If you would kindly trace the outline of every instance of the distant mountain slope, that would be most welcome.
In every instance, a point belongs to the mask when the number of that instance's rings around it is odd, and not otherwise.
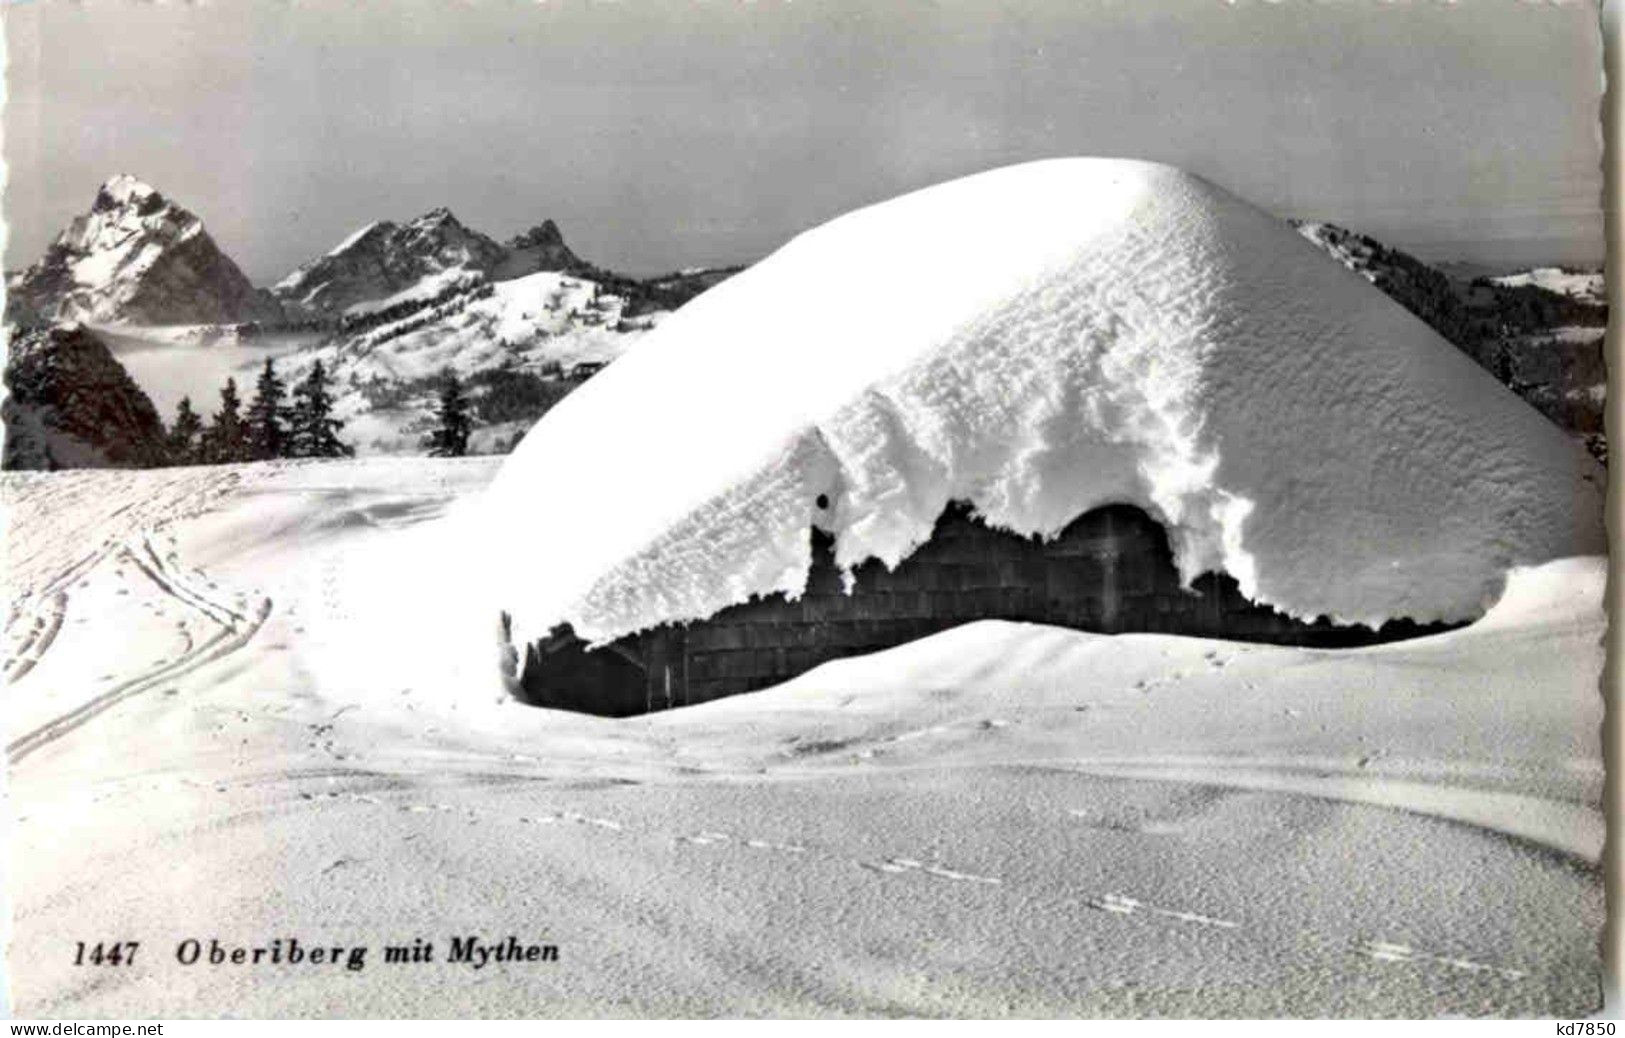
[[[337,330],[316,346],[285,359],[287,374],[296,379],[318,359],[334,377],[340,415],[348,422],[347,438],[362,453],[415,453],[428,426],[441,371],[449,369],[470,385],[476,423],[475,451],[500,450],[591,373],[616,359],[664,315],[656,312],[629,318],[629,300],[586,277],[545,271],[495,283],[477,272],[456,268],[430,276],[387,298],[351,306],[338,320]]]
[[[350,441],[363,453],[412,453],[420,450],[442,371],[449,369],[467,382],[475,410],[474,451],[503,450],[549,408],[598,369],[610,363],[666,315],[744,268],[692,268],[644,279],[600,269],[572,252],[551,220],[500,245],[460,224],[443,208],[403,227],[383,222],[362,228],[328,254],[284,279],[277,289],[292,306],[324,312],[329,334],[314,348],[287,359],[289,374],[296,378],[318,358],[335,377]]]
[[[131,175],[118,175],[105,182],[88,212],[74,219],[36,264],[8,279],[7,319],[29,325],[72,320],[153,325],[218,324],[281,319],[281,307],[269,294],[254,288],[238,267],[218,247],[195,215]]]
[[[695,297],[746,269],[743,265],[710,268],[700,267],[639,279],[617,274],[589,264],[583,264],[572,272],[592,280],[626,300],[624,316],[634,317],[646,314],[676,310]]]
[[[1581,437],[1600,459],[1606,456],[1603,415],[1606,399],[1606,367],[1603,351],[1608,312],[1599,276],[1544,269],[1496,277],[1455,278],[1404,252],[1333,224],[1293,221],[1299,233],[1412,312],[1553,421]]]
[[[134,468],[162,465],[165,461],[164,430],[155,407],[98,338],[77,324],[19,333],[9,341],[4,379],[9,394],[1,408],[6,429],[3,464],[5,469]]]
[[[1490,278],[1457,279],[1398,249],[1332,224],[1292,221],[1298,232],[1406,307],[1460,347],[1474,353],[1486,339],[1509,332],[1526,333],[1573,326],[1606,327],[1607,308],[1600,275],[1576,274],[1548,268]]]
[[[1515,288],[1531,285],[1552,293],[1571,297],[1596,306],[1605,306],[1607,302],[1606,277],[1601,271],[1572,270],[1558,267],[1543,267],[1516,274],[1488,278],[1490,282],[1502,287]]]
[[[1469,344],[1476,343],[1479,336],[1473,325],[1475,318],[1465,306],[1446,275],[1407,253],[1386,246],[1376,240],[1332,224],[1294,221],[1294,225],[1301,235],[1319,246],[1353,272],[1357,273],[1426,322],[1447,339],[1470,353]]]

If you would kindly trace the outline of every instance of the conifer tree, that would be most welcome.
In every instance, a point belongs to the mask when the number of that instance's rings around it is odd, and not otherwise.
[[[249,455],[246,433],[240,412],[241,402],[234,379],[228,378],[221,390],[221,405],[204,437],[204,460],[210,463],[229,463],[247,460]]]
[[[294,388],[288,457],[340,457],[353,455],[353,449],[338,439],[337,434],[345,422],[331,417],[332,399],[329,389],[329,377],[319,359],[313,365],[307,376]]]
[[[176,465],[193,464],[200,460],[201,445],[200,438],[203,431],[203,422],[192,406],[189,396],[182,398],[178,404],[175,418],[167,439],[167,447],[170,463]]]
[[[428,438],[429,451],[432,456],[457,457],[466,455],[472,426],[468,403],[461,382],[449,367],[442,371],[441,386],[436,414],[437,425]]]
[[[287,404],[285,384],[275,372],[272,360],[267,358],[256,384],[255,395],[246,414],[247,434],[251,457],[256,461],[286,456],[287,450],[289,408]]]

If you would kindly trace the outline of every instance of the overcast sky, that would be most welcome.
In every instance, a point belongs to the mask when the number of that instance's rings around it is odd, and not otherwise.
[[[406,219],[441,204],[499,239],[552,216],[577,252],[605,266],[641,272],[758,258],[798,231],[854,207],[951,177],[1022,160],[1069,154],[1133,156],[1179,163],[1278,213],[1340,221],[1428,255],[1510,263],[1601,259],[1600,41],[1594,7],[1491,0],[1458,3],[1038,0],[461,0],[363,4],[337,0],[253,0],[158,4],[113,0],[42,0],[7,5],[7,268],[31,263],[109,174],[133,172],[195,211],[252,278],[265,284],[374,219]]]

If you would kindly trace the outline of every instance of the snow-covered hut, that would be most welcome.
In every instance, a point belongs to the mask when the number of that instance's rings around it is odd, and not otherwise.
[[[1103,631],[1152,630],[1331,645],[1394,637],[1475,618],[1500,594],[1508,568],[1602,550],[1600,470],[1568,437],[1412,315],[1272,217],[1203,180],[1161,164],[1067,158],[1011,167],[936,186],[852,213],[799,236],[767,259],[692,301],[540,421],[506,463],[486,498],[480,538],[493,553],[489,590],[517,650],[513,684],[528,701],[618,714],[772,685],[827,658],[883,647],[980,616],[1022,619]]]

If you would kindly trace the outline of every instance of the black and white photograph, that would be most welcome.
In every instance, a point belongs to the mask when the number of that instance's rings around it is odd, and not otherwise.
[[[4,436],[5,998],[24,1020],[603,1018],[1560,1019],[1605,1013],[1605,686],[1608,412],[1603,13],[1592,0],[13,0],[4,6]]]

